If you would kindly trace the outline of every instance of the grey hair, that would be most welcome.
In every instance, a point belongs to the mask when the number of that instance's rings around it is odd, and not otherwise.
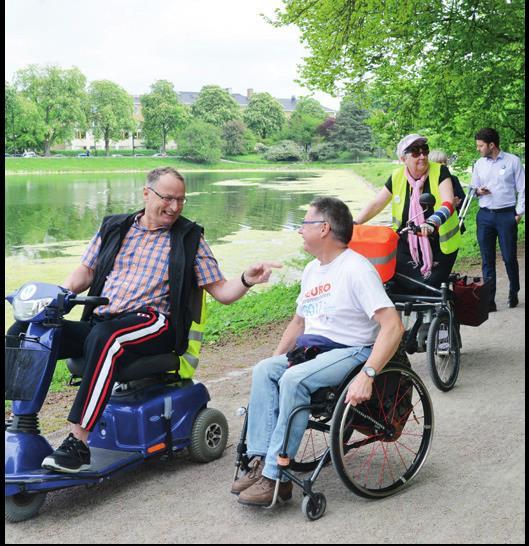
[[[154,187],[156,183],[160,177],[166,174],[171,174],[179,180],[185,185],[185,181],[184,178],[178,171],[171,167],[159,167],[161,168],[156,168],[150,171],[147,176],[147,186]]]
[[[332,197],[318,197],[311,202],[310,206],[318,210],[322,215],[325,220],[331,227],[331,233],[333,238],[347,245],[350,241],[352,237],[353,227],[353,217],[347,205],[339,199]]]
[[[439,150],[431,150],[428,157],[429,161],[431,161],[443,164],[447,164],[448,162],[448,158],[447,154],[443,151]]]

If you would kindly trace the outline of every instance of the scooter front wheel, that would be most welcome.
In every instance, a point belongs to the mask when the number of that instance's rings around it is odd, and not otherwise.
[[[5,497],[5,517],[6,521],[14,523],[24,521],[36,515],[44,503],[46,498],[46,493],[32,493],[22,492],[14,495]]]
[[[218,410],[210,408],[205,408],[199,412],[193,424],[191,439],[191,443],[189,447],[189,452],[191,459],[197,462],[204,463],[209,462],[220,457],[225,449],[227,443],[229,431],[227,421],[223,413]]]

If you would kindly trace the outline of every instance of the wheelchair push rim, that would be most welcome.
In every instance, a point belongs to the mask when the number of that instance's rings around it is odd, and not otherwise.
[[[394,494],[409,483],[423,465],[430,449],[433,436],[434,422],[431,400],[424,384],[413,370],[389,365],[376,378],[371,399],[355,407],[344,404],[347,389],[340,395],[331,429],[331,455],[334,467],[343,483],[357,495],[367,498],[381,498]]]

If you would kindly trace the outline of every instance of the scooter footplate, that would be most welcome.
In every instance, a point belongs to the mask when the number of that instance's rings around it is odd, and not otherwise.
[[[97,481],[119,471],[124,470],[141,463],[144,458],[141,452],[127,452],[97,448],[91,448],[91,460],[90,469],[72,473],[66,473],[49,470],[40,469],[17,475],[5,475],[5,483],[24,483],[29,484],[72,481],[80,482],[87,481]]]

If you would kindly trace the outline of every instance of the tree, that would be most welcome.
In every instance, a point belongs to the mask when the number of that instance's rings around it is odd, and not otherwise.
[[[326,113],[321,106],[315,99],[308,97],[302,97],[297,102],[296,107],[289,121],[289,125],[285,136],[304,146],[307,153],[317,132],[318,127],[322,124],[326,117]]]
[[[359,159],[361,152],[365,152],[370,151],[372,144],[371,128],[366,123],[366,119],[369,115],[367,111],[359,108],[351,98],[345,98],[340,105],[340,109],[336,117],[336,121],[329,135],[329,140],[337,151],[348,151],[355,159]]]
[[[244,112],[243,118],[247,126],[260,138],[265,139],[281,130],[285,122],[285,117],[282,105],[268,93],[255,93],[251,95],[248,106]]]
[[[44,139],[45,127],[40,118],[37,106],[16,90],[15,86],[5,82],[5,108],[4,113],[5,145],[6,151],[13,152],[40,147]]]
[[[221,156],[221,141],[220,130],[213,125],[199,120],[194,120],[180,133],[178,140],[178,145],[179,155],[184,158],[193,161],[201,163],[213,163],[219,161]]]
[[[241,112],[238,104],[229,92],[216,85],[209,85],[202,88],[197,99],[191,108],[191,112],[194,118],[216,126],[221,128],[226,122],[241,118]]]
[[[152,85],[150,93],[141,96],[140,101],[142,108],[142,114],[144,119],[142,129],[144,139],[152,146],[159,147],[161,152],[165,152],[168,137],[173,136],[189,122],[189,115],[185,106],[180,103],[176,92],[172,83],[165,80],[159,80]]]
[[[134,106],[132,97],[120,86],[108,80],[92,81],[89,87],[90,118],[93,124],[95,134],[96,138],[104,138],[106,155],[109,155],[109,146],[110,140],[118,140],[122,138],[122,132],[125,131],[133,130],[134,126],[133,113]]]
[[[470,151],[475,155],[473,135],[481,126],[494,126],[501,132],[503,144],[510,145],[525,142],[524,69],[524,30],[525,8],[521,0],[492,0],[485,2],[470,0],[396,1],[361,0],[354,2],[343,0],[321,0],[314,2],[291,0],[277,14],[276,25],[296,24],[301,32],[301,38],[311,52],[301,70],[301,79],[310,88],[333,93],[338,88],[345,88],[366,101],[360,105],[377,114],[372,120],[375,131],[384,128],[385,144],[393,146],[407,132],[422,130],[432,137],[437,136],[447,151]]]
[[[255,143],[255,138],[242,121],[238,120],[233,120],[225,123],[222,130],[222,148],[225,155],[238,155],[246,153],[250,151]]]
[[[86,78],[77,68],[67,69],[62,69],[56,66],[40,67],[36,65],[31,65],[26,68],[18,71],[15,78],[15,87],[36,107],[35,122],[43,128],[42,139],[39,144],[44,150],[46,156],[50,155],[51,146],[57,142],[63,142],[72,138],[75,129],[84,128],[87,122],[86,117],[87,97],[85,89],[86,83]]]

